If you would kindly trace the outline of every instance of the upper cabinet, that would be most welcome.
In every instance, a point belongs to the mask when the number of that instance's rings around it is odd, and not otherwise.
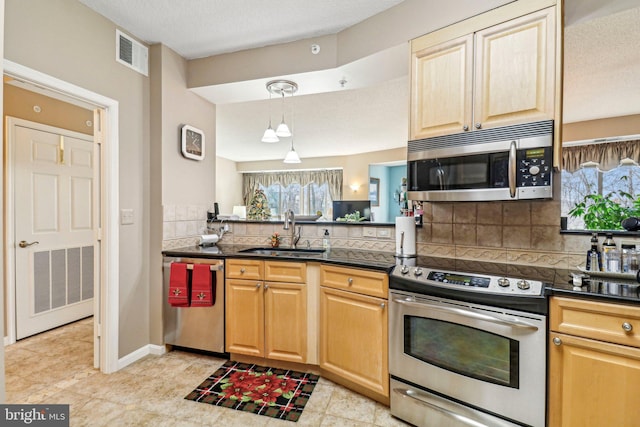
[[[559,118],[559,70],[556,17],[557,9],[553,6],[523,14],[528,10],[511,5],[498,13],[493,11],[411,41],[411,98],[410,139],[414,140],[507,125]],[[526,2],[531,9],[545,2]],[[519,17],[506,20],[509,15]]]

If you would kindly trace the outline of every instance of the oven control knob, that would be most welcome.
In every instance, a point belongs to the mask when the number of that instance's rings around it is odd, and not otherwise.
[[[422,275],[423,271],[420,267],[418,267],[414,269],[414,275],[417,277]]]
[[[401,274],[406,275],[409,271],[409,267],[407,265],[403,265],[400,270]]]
[[[503,277],[503,278],[498,279],[498,285],[501,287],[508,287],[510,286],[510,282],[509,279]]]
[[[537,166],[531,166],[529,169],[529,173],[532,175],[536,175],[540,172],[540,168]]]
[[[530,288],[530,285],[528,281],[524,280],[519,280],[517,283],[517,287],[522,290],[526,290]]]

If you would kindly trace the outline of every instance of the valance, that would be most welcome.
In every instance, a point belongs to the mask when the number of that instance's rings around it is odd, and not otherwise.
[[[638,163],[640,156],[640,140],[624,141],[564,147],[562,148],[562,168],[567,171],[572,173],[581,168],[584,163],[593,162],[598,164],[598,169],[605,171],[611,170],[620,165],[621,160],[628,158]]]

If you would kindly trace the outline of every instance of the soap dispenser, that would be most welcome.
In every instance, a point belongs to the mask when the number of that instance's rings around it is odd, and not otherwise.
[[[330,248],[330,237],[328,229],[324,229],[323,243],[322,244],[324,249],[328,251]]]

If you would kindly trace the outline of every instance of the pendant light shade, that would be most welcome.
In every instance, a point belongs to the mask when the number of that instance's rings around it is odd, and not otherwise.
[[[261,140],[261,141],[267,143],[272,143],[279,142],[279,139],[276,133],[272,127],[270,122],[268,129],[267,127]]]
[[[279,139],[274,130],[272,126],[271,119],[271,110],[270,106],[271,102],[269,102],[269,123],[268,127],[265,131],[261,140],[263,142],[268,143],[272,143],[279,142]],[[271,91],[269,94],[269,101],[271,101]]]
[[[301,163],[301,160],[299,156],[295,150],[293,146],[293,141],[292,141],[290,150],[286,155],[283,161],[285,163],[293,164],[294,163]]]
[[[292,134],[288,126],[284,121],[284,115],[282,120],[283,121],[279,124],[275,132],[275,134],[279,137],[290,137]]]

